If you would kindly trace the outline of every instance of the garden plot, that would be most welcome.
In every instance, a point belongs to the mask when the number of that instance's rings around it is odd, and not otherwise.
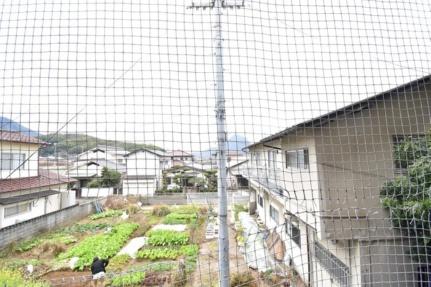
[[[197,257],[205,232],[206,209],[193,206],[180,206],[171,208],[164,206],[159,206],[148,209],[137,208],[135,203],[127,205],[111,206],[119,209],[107,209],[104,213],[95,214],[73,225],[62,228],[10,246],[0,254],[0,270],[7,272],[12,272],[30,280],[31,284],[43,284],[33,286],[55,286],[57,281],[70,286],[87,286],[87,281],[91,279],[89,268],[94,256],[111,259],[107,269],[107,278],[106,283],[110,286],[143,286],[162,285],[174,281],[186,284],[190,274],[195,270]],[[32,274],[23,276],[30,263],[34,270]],[[0,275],[0,286],[7,282]],[[72,271],[69,265],[71,260],[75,261]],[[178,262],[184,263],[180,269]],[[126,211],[128,216],[123,216]]]

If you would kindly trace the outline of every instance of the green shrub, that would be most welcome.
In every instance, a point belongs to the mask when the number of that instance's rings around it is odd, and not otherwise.
[[[163,221],[163,223],[168,224],[188,224],[192,223],[196,221],[197,217],[196,213],[191,214],[187,213],[182,213],[174,212],[169,214],[168,214]]]
[[[180,245],[184,245],[188,243],[189,239],[189,235],[185,232],[180,232],[168,230],[152,230],[146,233],[148,240],[148,244],[153,246],[157,246]]]
[[[13,287],[17,286],[34,287],[49,287],[49,284],[45,282],[40,281],[28,280],[24,279],[22,275],[19,271],[16,270],[0,269],[0,286],[9,286]]]
[[[179,250],[179,251],[182,255],[194,257],[198,257],[197,256],[199,253],[199,246],[195,244],[192,244],[190,245],[181,246]]]
[[[99,234],[89,237],[88,237],[64,253],[60,254],[59,259],[63,259],[75,257],[80,257],[76,267],[80,270],[83,270],[85,266],[90,266],[94,257],[105,258],[110,258],[117,254],[133,232],[138,228],[139,224],[129,223],[124,223],[113,227],[110,233],[104,234]]]
[[[121,210],[107,210],[107,211],[100,213],[94,214],[89,217],[91,220],[95,220],[103,218],[112,217],[116,217],[122,215],[123,211]]]
[[[235,221],[238,221],[238,214],[241,212],[246,212],[248,211],[248,207],[245,205],[239,204],[235,204],[234,207],[234,215]]]
[[[138,272],[128,273],[124,274],[114,277],[111,281],[111,286],[116,287],[128,286],[132,286],[140,284],[145,278],[145,272],[140,271]]]
[[[169,208],[170,207],[165,206],[161,205],[163,206],[155,206],[152,211],[152,215],[160,217],[162,217],[167,215],[172,212],[171,211]]]

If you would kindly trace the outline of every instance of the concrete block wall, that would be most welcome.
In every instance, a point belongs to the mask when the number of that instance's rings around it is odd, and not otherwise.
[[[64,209],[47,214],[0,229],[0,249],[5,247],[10,244],[19,240],[28,239],[37,234],[43,232],[60,227],[60,226],[73,223],[95,212],[93,201],[81,204],[77,204]]]

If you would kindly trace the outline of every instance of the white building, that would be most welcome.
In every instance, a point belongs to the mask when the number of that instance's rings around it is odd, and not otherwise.
[[[103,160],[114,162],[120,164],[125,164],[124,156],[128,154],[128,151],[125,150],[118,147],[115,147],[103,145],[98,145],[97,147],[93,148],[82,153],[77,156],[77,160],[75,161],[75,165],[79,165],[83,162],[87,162]]]
[[[130,153],[125,156],[126,162],[126,174],[127,174],[123,180],[123,195],[130,195],[153,196],[156,190],[160,188],[162,184],[162,171],[169,167],[169,158],[166,157],[164,152],[162,151],[146,149],[140,149]]]
[[[399,172],[393,157],[393,151],[399,137],[423,135],[431,128],[431,78],[426,77],[284,130],[266,138],[248,147],[249,161],[239,166],[241,175],[248,179],[252,194],[251,205],[256,207],[256,212],[267,228],[274,230],[283,243],[285,252],[281,264],[290,265],[296,270],[304,282],[311,286],[416,286],[417,266],[407,254],[411,243],[398,231],[393,228],[388,210],[382,208],[379,195],[383,184],[397,176]]]
[[[39,156],[39,149],[44,143],[35,138],[24,135],[18,132],[0,131],[0,168],[1,172],[0,187],[0,228],[6,227],[33,218],[68,207],[75,204],[75,193],[68,189],[68,185],[74,181],[59,175],[39,168],[38,160]]]

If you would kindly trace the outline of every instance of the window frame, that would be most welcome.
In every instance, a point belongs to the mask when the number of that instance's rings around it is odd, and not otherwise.
[[[278,209],[271,204],[270,203],[269,214],[271,219],[277,224],[279,224],[280,219],[279,218],[280,214]],[[275,216],[276,215],[278,216]]]
[[[310,165],[309,162],[309,149],[306,147],[302,148],[289,150],[285,150],[284,154],[285,156],[285,168],[288,169],[293,168],[303,170],[309,170]],[[288,155],[292,155],[296,158],[294,164],[290,164],[290,156]],[[299,156],[301,155],[302,153],[302,161],[301,161]]]
[[[0,170],[3,171],[9,171],[18,169],[21,170],[25,168],[25,164],[26,154],[24,153],[5,152],[1,152],[0,163]],[[4,165],[4,161],[8,161],[6,165]]]
[[[16,216],[22,214],[26,213],[31,212],[32,208],[32,202],[26,202],[22,203],[18,203],[4,208],[4,219]],[[14,209],[15,209],[12,213],[6,211]],[[25,207],[25,209],[22,209],[22,207]]]
[[[262,197],[259,193],[258,195],[258,205],[263,208],[264,206],[264,202],[263,195]]]

